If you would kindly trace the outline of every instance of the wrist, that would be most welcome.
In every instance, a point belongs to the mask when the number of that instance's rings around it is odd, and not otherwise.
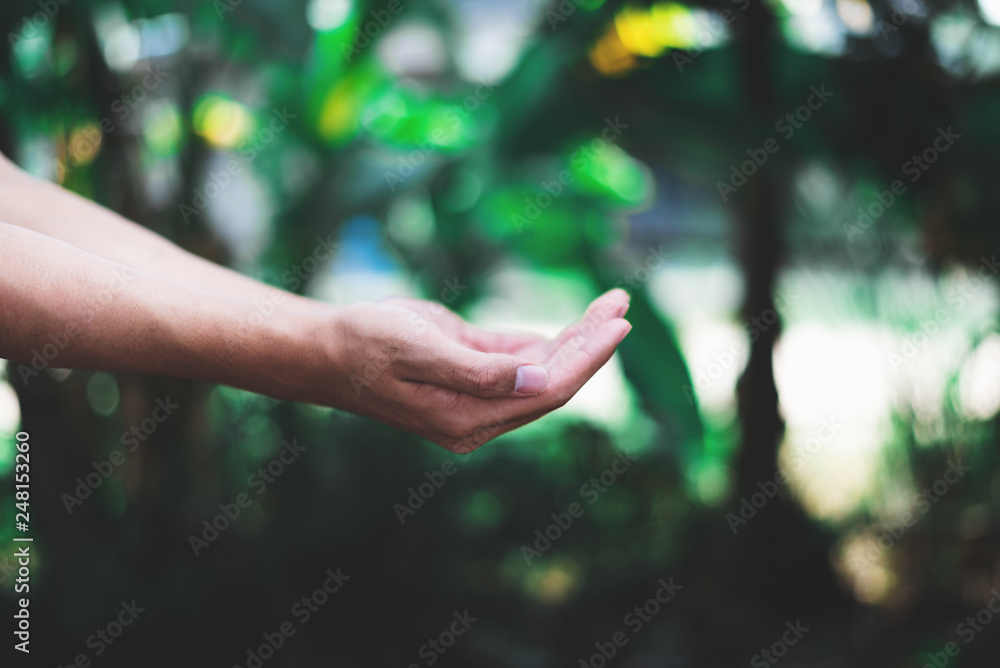
[[[260,360],[261,366],[251,370],[260,386],[254,390],[286,401],[298,401],[329,406],[334,405],[341,379],[338,350],[339,308],[329,306],[324,309],[296,307],[277,310],[258,327],[245,328],[248,346],[251,351],[251,358]]]

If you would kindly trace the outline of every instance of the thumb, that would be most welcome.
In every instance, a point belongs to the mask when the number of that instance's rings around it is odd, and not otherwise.
[[[407,379],[434,384],[483,399],[518,396],[532,396],[543,391],[548,384],[548,374],[545,368],[534,362],[514,355],[479,352],[465,347],[443,335],[433,346],[426,349],[418,362],[408,364]]]

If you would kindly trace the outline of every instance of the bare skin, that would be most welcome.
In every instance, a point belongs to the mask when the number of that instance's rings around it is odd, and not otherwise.
[[[628,293],[615,289],[595,300],[582,319],[555,339],[481,331],[439,305],[411,298],[336,307],[286,292],[276,301],[277,289],[197,257],[144,228],[55,185],[29,176],[0,154],[0,357],[21,363],[8,368],[9,377],[29,381],[41,366],[150,374],[216,382],[291,401],[300,401],[349,410],[416,434],[455,452],[469,452],[495,437],[534,420],[565,404],[606,361],[631,327],[623,318],[628,306]],[[253,317],[261,301],[278,302],[270,317]]]

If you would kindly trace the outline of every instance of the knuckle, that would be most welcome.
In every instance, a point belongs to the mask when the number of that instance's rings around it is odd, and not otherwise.
[[[407,368],[415,354],[417,346],[411,336],[405,333],[395,333],[387,338],[382,343],[379,356],[384,367],[396,370],[402,370]]]
[[[504,394],[501,384],[504,379],[504,375],[503,371],[498,364],[491,362],[486,362],[473,369],[471,376],[471,385],[474,391],[477,396],[486,398]]]

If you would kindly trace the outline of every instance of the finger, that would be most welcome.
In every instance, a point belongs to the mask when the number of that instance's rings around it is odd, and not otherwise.
[[[590,337],[578,337],[564,344],[558,356],[560,361],[557,366],[550,369],[550,383],[547,392],[532,399],[508,400],[480,400],[470,397],[460,411],[474,414],[477,427],[460,437],[439,443],[455,453],[468,453],[497,437],[540,418],[569,401],[579,390],[610,358],[617,346],[631,329],[631,325],[620,318],[602,324]]]
[[[482,352],[489,352],[515,354],[519,350],[528,346],[540,346],[547,340],[540,336],[522,333],[508,333],[488,331],[471,326],[460,316],[439,304],[417,299],[401,297],[393,297],[381,300],[381,303],[403,307],[417,312],[440,327],[447,334],[466,346]]]
[[[497,437],[521,427],[542,417],[552,411],[546,410],[541,410],[528,416],[504,421],[496,420],[487,422],[481,427],[459,439],[445,442],[444,447],[458,454],[466,454],[475,450]]]
[[[521,420],[531,421],[563,405],[610,359],[619,343],[630,330],[632,325],[622,319],[614,319],[603,324],[588,337],[579,336],[565,343],[553,357],[554,363],[548,366],[549,383],[545,392],[533,397],[517,399],[499,399],[487,402],[478,402],[479,406],[472,407],[480,415],[487,416],[480,424],[491,421],[494,426],[512,425]],[[511,426],[498,434],[515,427]]]
[[[513,418],[505,414],[510,412],[496,408],[497,400],[481,400],[471,397],[466,397],[470,406],[470,410],[476,417],[470,422],[475,426],[442,441],[441,445],[454,452],[461,454],[469,453],[495,438],[514,430],[547,414],[551,410],[545,409],[540,409],[528,415]]]
[[[417,413],[431,418],[430,426],[410,431],[420,432],[422,436],[455,453],[468,453],[497,437],[543,416],[549,410],[540,410],[530,416],[511,419],[496,408],[497,400],[484,400],[433,384],[410,382],[405,390],[405,406],[417,409]]]
[[[477,402],[485,406],[478,411],[483,418],[480,422],[481,426],[463,437],[445,445],[448,449],[460,454],[471,452],[491,440],[536,420],[569,401],[579,390],[610,358],[617,346],[631,329],[631,325],[622,319],[603,324],[592,337],[585,339],[575,339],[565,344],[560,354],[563,361],[559,368],[550,370],[550,390],[536,400],[509,402],[506,408],[493,408],[495,401]]]
[[[579,321],[568,327],[555,339],[552,350],[557,350],[571,339],[581,334],[587,336],[609,320],[616,318],[622,318],[628,310],[630,303],[630,296],[622,289],[616,288],[607,292],[596,299],[589,305],[584,315]]]
[[[582,318],[562,331],[554,340],[547,340],[541,337],[526,335],[510,335],[481,332],[487,336],[495,336],[496,340],[492,341],[485,339],[468,341],[471,345],[477,349],[489,352],[504,352],[522,355],[547,365],[553,352],[558,349],[567,341],[578,335],[588,335],[610,319],[623,317],[628,310],[630,302],[630,295],[622,289],[612,289],[591,302]],[[472,333],[477,330],[468,328]]]
[[[441,333],[430,337],[407,359],[401,361],[405,380],[428,383],[483,399],[532,395],[542,392],[548,386],[548,374],[543,366],[530,360],[513,355],[475,351]]]
[[[618,345],[631,330],[631,324],[619,317],[602,323],[590,336],[585,336],[581,333],[567,341],[554,352],[549,362],[550,384],[553,396],[548,399],[566,402],[610,359]]]
[[[546,343],[546,339],[540,336],[520,333],[505,333],[482,330],[466,325],[462,333],[463,342],[468,346],[478,351],[511,354],[516,354],[521,350],[530,346],[538,346]]]

